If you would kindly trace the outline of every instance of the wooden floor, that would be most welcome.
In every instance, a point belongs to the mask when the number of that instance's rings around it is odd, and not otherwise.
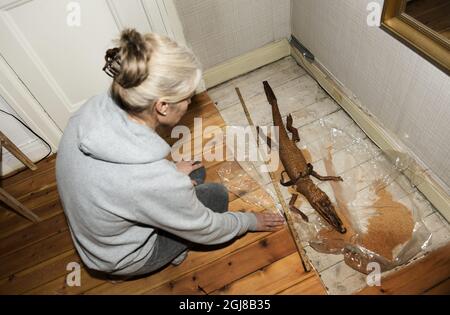
[[[158,273],[139,279],[115,283],[90,274],[83,266],[73,246],[56,188],[55,175],[55,156],[40,163],[37,171],[25,171],[3,181],[2,186],[43,219],[40,223],[34,224],[10,211],[0,204],[0,294],[204,294],[326,294],[316,272],[304,273],[293,239],[287,229],[272,233],[249,233],[229,244],[209,250],[201,249],[190,252],[187,259],[179,266],[169,266]],[[424,259],[382,280],[382,287],[368,288],[359,293],[367,294],[425,293],[430,294],[449,293],[450,259],[450,247],[446,247],[429,255]],[[224,123],[217,110],[206,93],[196,97],[182,123],[190,126],[194,117],[203,117],[203,128],[213,125],[223,127]],[[72,287],[66,285],[67,265],[71,262],[81,263],[81,287]],[[248,204],[236,196],[230,194],[230,211],[247,210],[262,211],[256,207]],[[221,166],[221,162],[204,162],[208,170],[207,181],[220,182],[217,171]]]
[[[438,33],[439,33],[449,40],[450,40],[450,1],[446,0],[415,0],[408,3],[405,10],[406,13],[420,22]]]
[[[366,287],[357,294],[365,295],[404,294],[450,295],[450,245],[448,245],[428,254],[427,256],[412,263],[408,266],[382,279],[380,287]]]
[[[73,246],[56,188],[55,173],[55,156],[39,163],[39,170],[32,172],[27,170],[3,181],[2,186],[44,220],[36,225],[0,205],[0,294],[324,294],[325,292],[318,277],[314,272],[304,273],[293,239],[287,229],[273,233],[249,233],[230,244],[212,249],[200,249],[189,253],[187,260],[177,267],[170,266],[156,274],[135,280],[115,283],[90,274],[83,266]],[[203,128],[213,125],[224,127],[224,122],[206,93],[196,96],[191,107],[181,123],[192,126],[193,117],[203,117]],[[70,262],[81,263],[81,287],[72,287],[66,285],[66,278],[69,273],[66,269]],[[217,172],[221,162],[204,162],[207,169],[207,181],[220,182]],[[230,195],[230,210],[234,211],[243,209],[260,210],[244,202],[234,195]]]

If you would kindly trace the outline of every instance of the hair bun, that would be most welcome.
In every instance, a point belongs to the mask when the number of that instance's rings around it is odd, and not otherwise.
[[[120,45],[119,47],[120,51],[120,71],[115,78],[116,82],[124,88],[132,88],[137,86],[147,79],[149,72],[149,62],[151,53],[151,49],[150,45],[140,33],[134,29],[125,29],[122,33],[119,41]]]
[[[122,48],[126,48],[128,54],[133,55],[137,57],[144,56],[146,53],[146,43],[142,35],[134,29],[126,29],[121,33],[121,37],[120,40]]]

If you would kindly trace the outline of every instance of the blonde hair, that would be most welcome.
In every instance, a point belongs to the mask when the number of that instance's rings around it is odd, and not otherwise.
[[[111,94],[114,99],[126,112],[139,113],[153,106],[157,100],[169,103],[177,103],[191,96],[200,82],[202,74],[201,67],[192,51],[167,37],[152,33],[142,35],[134,29],[126,29],[121,34],[119,41],[119,47],[109,50],[105,57],[107,62],[104,68],[108,74],[114,78],[111,88]]]

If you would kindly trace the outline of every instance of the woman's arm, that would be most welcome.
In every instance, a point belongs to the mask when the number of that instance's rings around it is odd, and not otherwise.
[[[141,185],[134,196],[135,214],[137,221],[166,231],[190,241],[202,244],[217,244],[226,242],[250,230],[256,230],[258,226],[258,221],[254,213],[234,212],[216,213],[204,206],[197,198],[189,177],[177,171],[173,165],[169,165],[170,161],[162,161],[160,167],[164,168],[164,172],[158,172],[158,176],[154,176]]]

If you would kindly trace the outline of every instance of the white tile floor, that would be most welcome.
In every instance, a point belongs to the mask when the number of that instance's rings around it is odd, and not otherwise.
[[[294,120],[294,127],[299,128],[300,139],[299,148],[307,148],[310,153],[315,170],[322,175],[326,173],[323,160],[327,155],[327,146],[332,146],[333,165],[337,173],[343,177],[345,182],[355,183],[353,188],[357,193],[357,203],[362,204],[371,198],[368,186],[373,179],[381,177],[375,171],[387,163],[383,154],[366,136],[363,132],[343,110],[323,90],[291,57],[288,57],[218,86],[208,91],[210,96],[214,101],[227,125],[234,126],[248,125],[244,112],[235,91],[235,87],[239,87],[255,125],[263,126],[272,125],[271,109],[263,90],[262,81],[268,80],[277,97],[281,113],[284,119],[287,114],[291,113]],[[306,252],[330,294],[350,294],[359,290],[366,286],[366,276],[345,265],[342,255],[325,254],[317,252],[309,246],[305,246]],[[450,242],[450,225],[419,192],[414,190],[404,176],[400,174],[388,189],[397,201],[404,203],[409,208],[414,207],[422,213],[424,224],[432,234],[432,244],[425,251],[430,251]],[[329,183],[323,181],[318,185],[326,192],[333,202],[334,194]],[[303,202],[301,208],[308,216],[316,215],[308,202]],[[291,195],[286,188],[282,187],[283,196],[289,201]],[[336,128],[337,132],[344,132],[333,137],[329,136],[331,128]],[[416,255],[415,259],[423,256],[423,252]]]

